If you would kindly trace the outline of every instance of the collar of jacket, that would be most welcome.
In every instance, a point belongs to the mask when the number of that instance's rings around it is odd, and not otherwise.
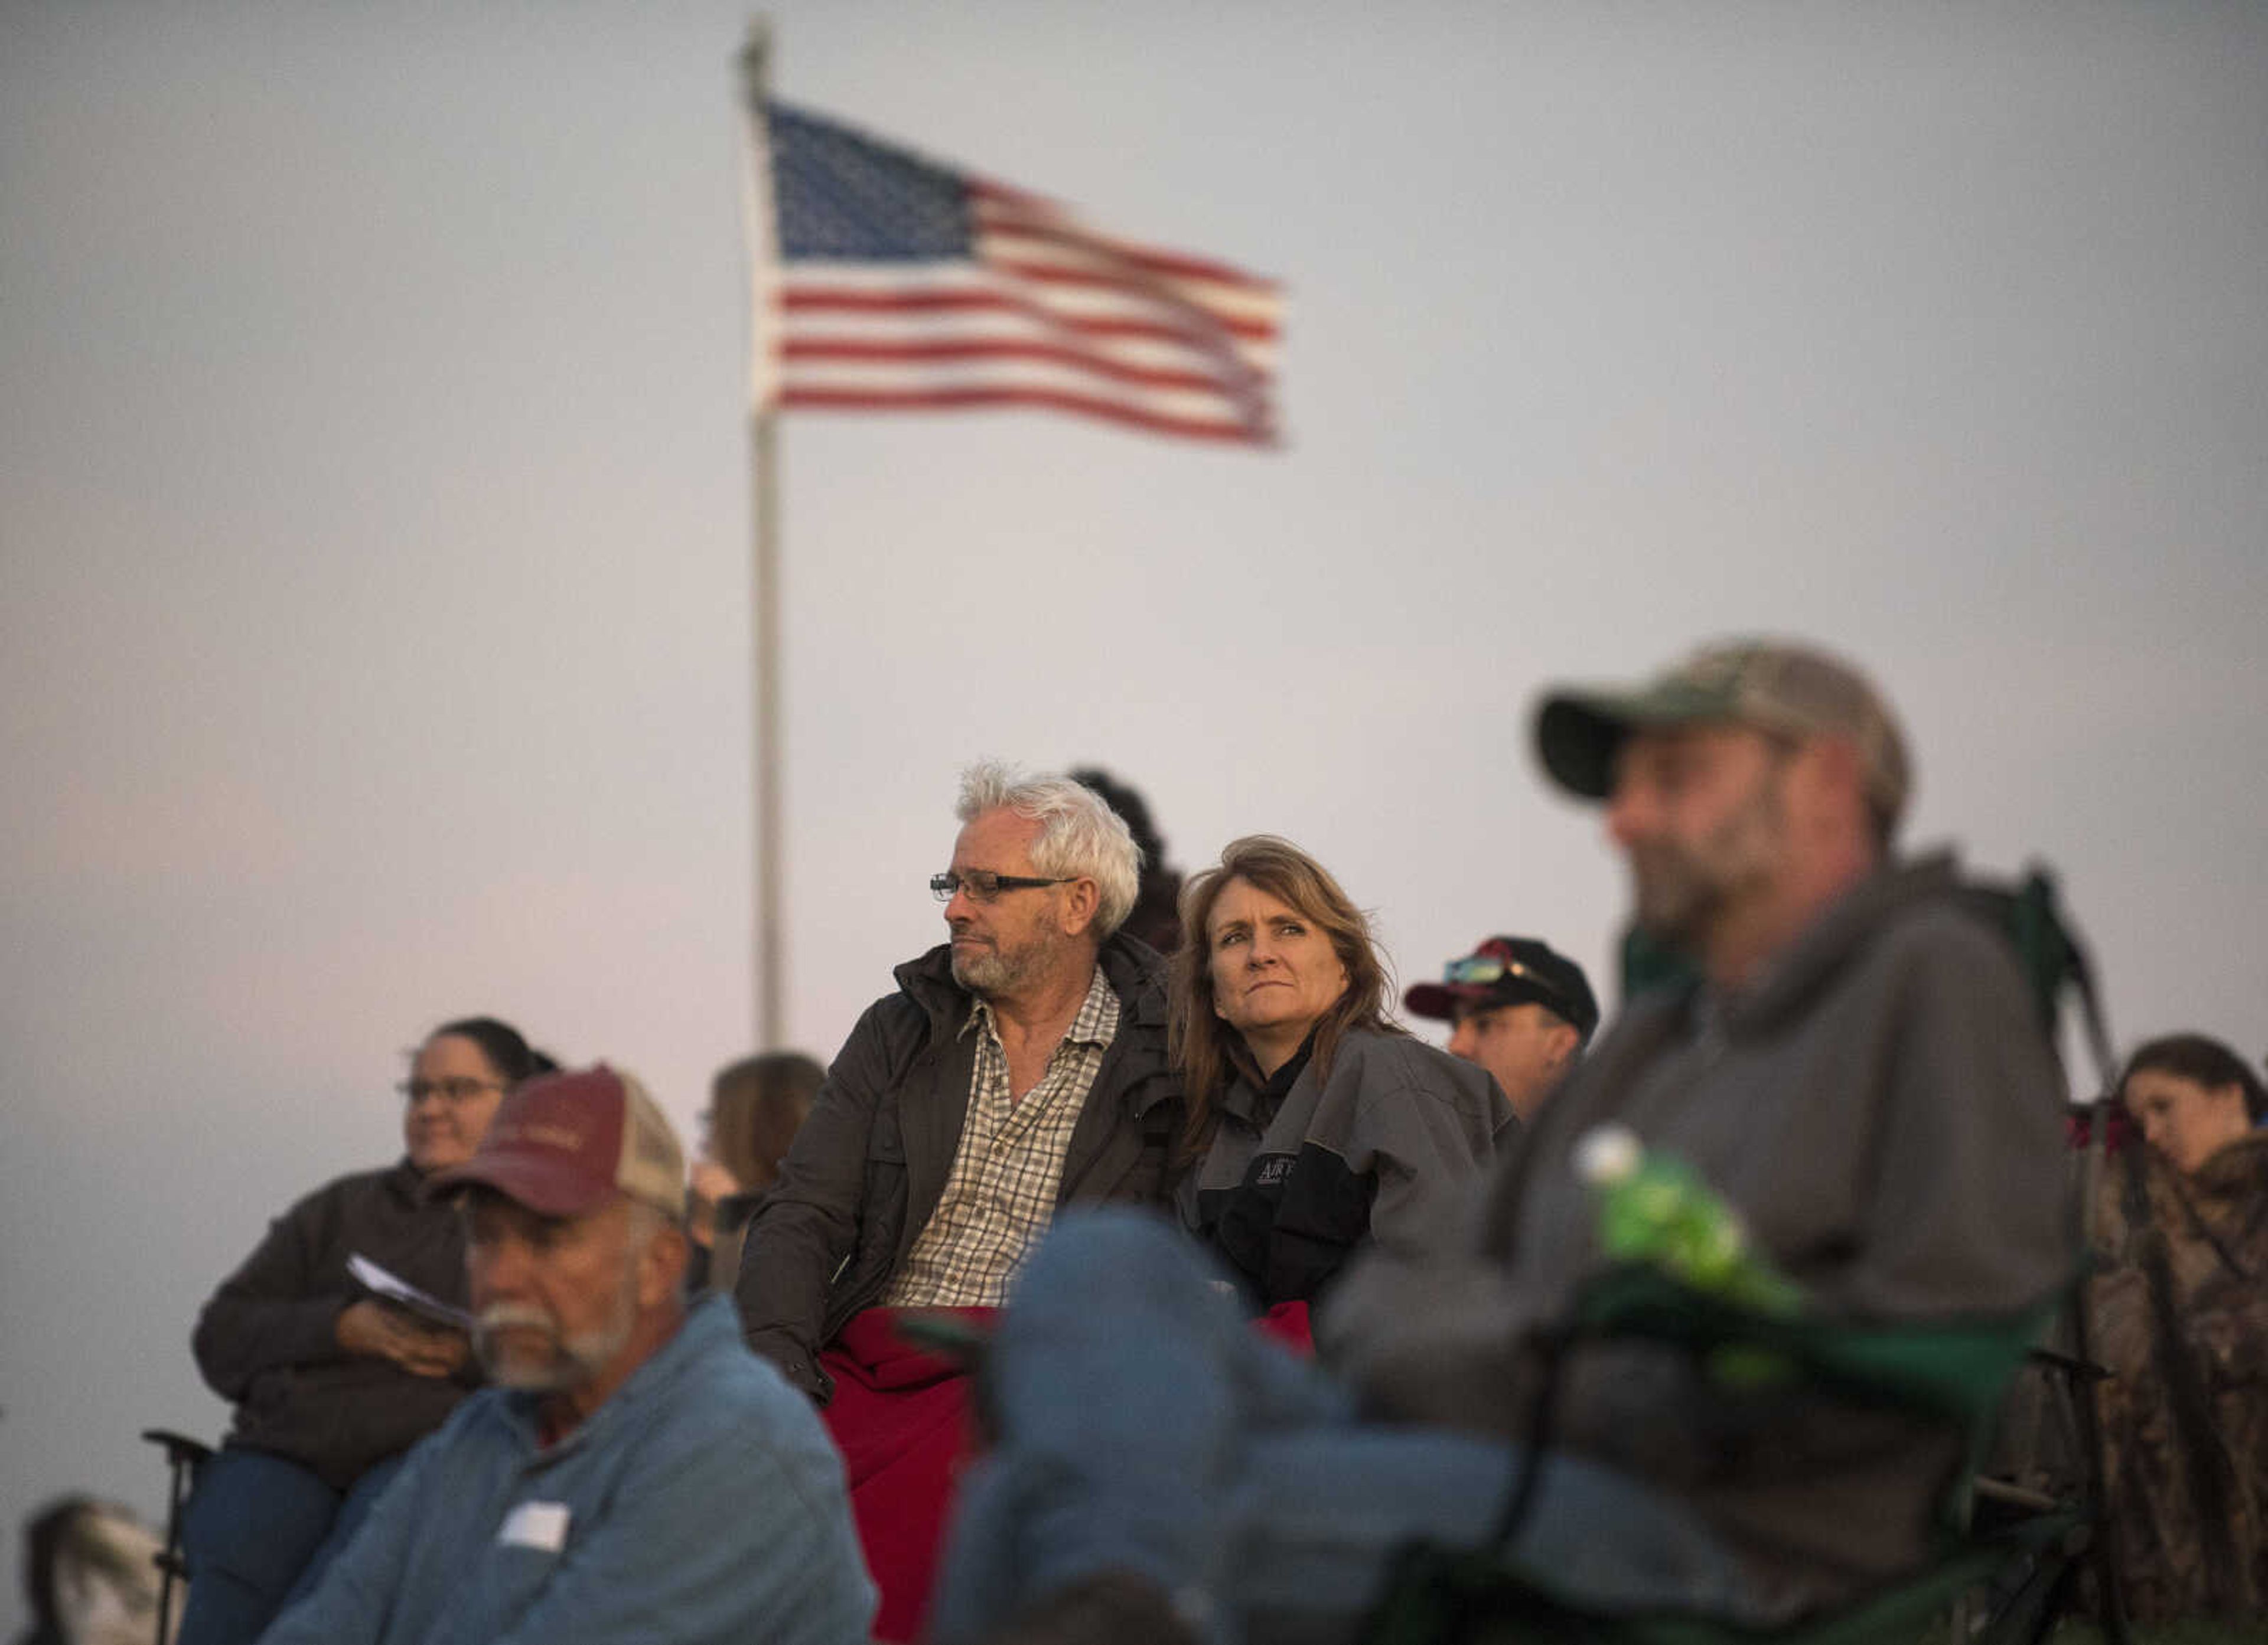
[[[2200,1201],[2224,1201],[2241,1206],[2268,1198],[2268,1131],[2256,1127],[2218,1149],[2193,1172],[2187,1185]]]
[[[1216,1104],[1220,1111],[1256,1124],[1262,1113],[1272,1118],[1312,1061],[1320,1025],[1312,1027],[1292,1055],[1270,1076],[1263,1077],[1241,1041],[1228,1046],[1228,1057],[1233,1075]],[[1342,1036],[1342,1045],[1354,1034],[1366,1031],[1356,1027]]]
[[[1155,951],[1122,930],[1105,941],[1099,951],[1097,962],[1121,1004],[1120,1034],[1133,1027],[1164,1031],[1167,1010],[1162,958]],[[933,1039],[949,1040],[965,1024],[975,996],[953,980],[949,942],[898,966],[893,973],[902,991],[921,1006],[930,1019]]]
[[[414,1207],[426,1204],[432,1197],[428,1191],[428,1177],[414,1165],[406,1152],[382,1179],[387,1192],[402,1204]]]
[[[1815,996],[1889,921],[1913,906],[1942,900],[1950,907],[1958,885],[1957,862],[1948,849],[1909,861],[1890,860],[1836,897],[1786,948],[1767,963],[1755,985],[1735,995],[1712,994],[1704,987],[1689,995],[1689,1017],[1712,1007],[1727,1039],[1774,1032],[1807,1009]]]

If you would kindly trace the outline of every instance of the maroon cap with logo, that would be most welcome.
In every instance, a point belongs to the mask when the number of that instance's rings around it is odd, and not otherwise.
[[[462,1164],[437,1173],[432,1183],[437,1189],[476,1184],[488,1186],[542,1215],[572,1217],[595,1212],[619,1192],[680,1219],[684,1214],[685,1173],[681,1149],[666,1118],[635,1076],[600,1063],[588,1069],[549,1075],[526,1082],[505,1097],[473,1157]]]

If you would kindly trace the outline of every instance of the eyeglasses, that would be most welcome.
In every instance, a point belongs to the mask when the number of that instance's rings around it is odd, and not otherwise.
[[[1452,985],[1491,985],[1510,975],[1524,982],[1543,997],[1545,1004],[1572,1023],[1580,1015],[1558,988],[1524,964],[1489,955],[1476,955],[1449,961],[1444,967],[1444,981]]]
[[[482,1080],[461,1076],[432,1081],[406,1080],[398,1083],[395,1088],[411,1106],[430,1096],[438,1095],[453,1105],[466,1104],[484,1091],[505,1089],[505,1082],[495,1080]]]
[[[1000,875],[988,870],[978,870],[959,872],[950,870],[932,876],[927,884],[939,902],[949,902],[958,891],[966,893],[973,902],[989,905],[1004,891],[1041,887],[1068,883],[1078,877],[1038,878]]]

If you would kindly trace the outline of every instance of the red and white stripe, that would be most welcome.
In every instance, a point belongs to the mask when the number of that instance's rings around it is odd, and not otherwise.
[[[970,184],[976,228],[975,261],[886,264],[799,261],[776,267],[770,293],[759,284],[758,348],[774,350],[769,373],[759,358],[759,394],[770,386],[775,405],[873,409],[1028,405],[1078,412],[1154,431],[1226,441],[1270,443],[1276,436],[1272,394],[1282,303],[1278,285],[1226,266],[1100,236],[1051,203],[995,184]]]

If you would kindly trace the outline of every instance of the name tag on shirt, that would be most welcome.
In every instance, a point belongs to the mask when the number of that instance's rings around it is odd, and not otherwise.
[[[564,1548],[571,1520],[571,1510],[565,1503],[532,1501],[518,1503],[504,1519],[497,1539],[500,1546],[526,1547],[555,1554]]]

